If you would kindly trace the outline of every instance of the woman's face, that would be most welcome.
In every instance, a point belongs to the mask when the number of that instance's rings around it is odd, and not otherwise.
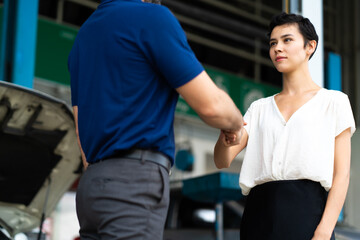
[[[269,51],[270,57],[274,65],[279,72],[286,73],[291,72],[296,70],[303,65],[307,63],[311,53],[311,47],[308,43],[304,49],[304,39],[299,30],[297,24],[287,24],[275,27],[271,33],[269,44],[270,44],[270,49]]]

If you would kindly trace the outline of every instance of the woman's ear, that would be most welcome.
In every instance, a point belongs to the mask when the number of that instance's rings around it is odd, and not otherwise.
[[[306,48],[307,48],[307,52],[309,55],[309,56],[314,53],[315,49],[316,51],[317,42],[314,40],[310,40],[307,45]]]

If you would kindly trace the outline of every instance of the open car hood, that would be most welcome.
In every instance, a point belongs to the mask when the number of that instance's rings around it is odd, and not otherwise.
[[[40,92],[2,81],[0,81],[0,225],[12,236],[20,232],[28,231],[38,226],[44,211],[45,217],[51,214],[62,196],[80,175],[82,166],[79,148],[78,150],[73,114],[69,107],[62,101]]]

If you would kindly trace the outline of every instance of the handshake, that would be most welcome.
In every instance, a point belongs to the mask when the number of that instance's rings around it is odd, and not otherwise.
[[[240,144],[241,138],[243,134],[243,130],[244,132],[245,130],[243,127],[238,130],[221,130],[220,137],[224,145],[228,147]],[[244,126],[247,125],[244,121]]]

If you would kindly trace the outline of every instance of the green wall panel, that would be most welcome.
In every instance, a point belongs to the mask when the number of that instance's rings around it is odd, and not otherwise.
[[[35,76],[41,78],[57,82],[58,83],[69,85],[70,83],[70,77],[67,68],[67,58],[75,39],[77,33],[76,29],[68,27],[43,19],[39,19],[38,22],[37,46],[36,53]]]

